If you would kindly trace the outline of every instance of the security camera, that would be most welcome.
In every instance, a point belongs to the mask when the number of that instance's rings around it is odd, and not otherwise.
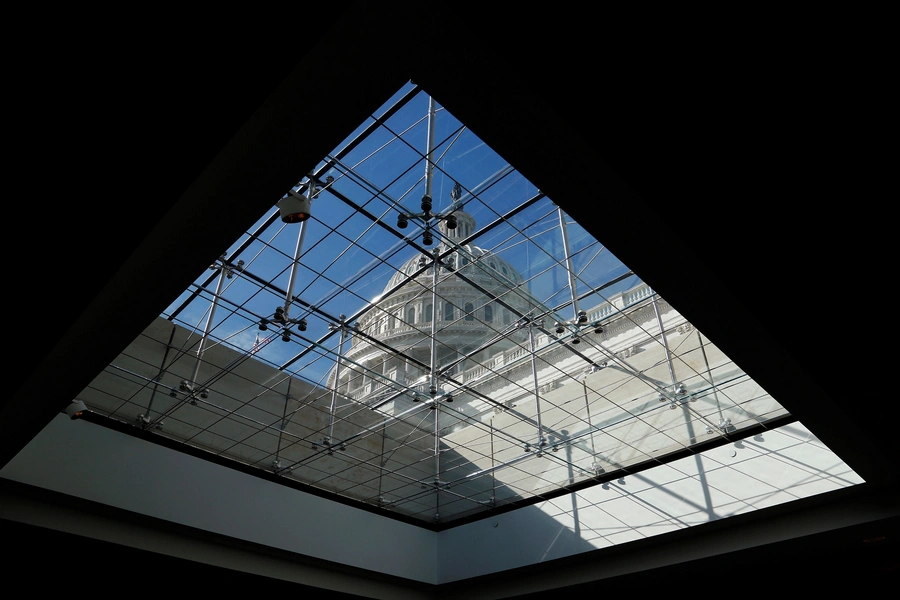
[[[73,400],[66,408],[66,412],[70,419],[75,420],[81,417],[83,413],[86,409],[84,402],[79,400]]]
[[[299,223],[307,220],[310,216],[310,200],[305,196],[301,194],[294,195],[292,192],[288,194],[277,202],[282,222],[287,223]]]

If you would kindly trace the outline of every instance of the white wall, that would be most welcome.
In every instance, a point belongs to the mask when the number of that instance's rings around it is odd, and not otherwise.
[[[256,543],[426,583],[437,583],[437,537],[433,532],[304,493],[99,426],[58,416],[0,472],[1,477]]]

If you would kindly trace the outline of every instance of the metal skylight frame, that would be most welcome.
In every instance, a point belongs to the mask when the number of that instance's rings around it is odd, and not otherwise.
[[[329,324],[340,323],[352,324],[374,306],[365,303],[366,299],[356,296],[356,301],[361,304],[347,318],[323,307],[338,298],[340,290],[347,291],[347,286],[362,280],[366,273],[362,271],[352,274],[342,282],[330,281],[338,293],[312,299],[295,295],[275,282],[287,269],[282,269],[276,277],[266,278],[256,276],[251,269],[253,261],[242,267],[238,262],[260,238],[276,224],[278,213],[277,209],[263,218],[258,226],[217,262],[216,273],[201,278],[188,290],[184,300],[166,313],[170,320],[178,320],[189,305],[206,296],[212,301],[220,301],[231,304],[232,314],[238,315],[250,325],[266,316],[257,311],[248,309],[245,303],[224,297],[220,292],[209,296],[209,286],[219,277],[220,283],[225,269],[239,272],[239,276],[250,281],[257,286],[257,293],[270,293],[277,297],[290,296],[291,305],[295,303],[305,316],[317,315]],[[324,186],[325,192],[371,222],[369,227],[375,227],[397,239],[396,243],[383,251],[374,253],[365,248],[360,248],[373,257],[372,262],[393,268],[398,267],[390,261],[398,259],[407,246],[419,254],[429,254],[429,250],[417,242],[418,232],[415,236],[405,235],[399,232],[383,218],[387,215],[391,215],[394,210],[407,209],[386,191],[388,186],[380,187],[361,175],[351,176],[352,170],[347,170],[343,160],[354,150],[360,147],[369,135],[388,122],[421,93],[413,84],[400,95],[399,100],[386,109],[380,116],[372,118],[371,122],[362,128],[362,133],[348,141],[340,150],[328,155],[322,163],[310,173],[309,177],[292,188],[288,193],[302,193],[307,190],[312,182],[319,182],[331,168],[359,182],[367,191],[370,199],[359,202],[347,196],[335,185]],[[585,285],[586,281],[573,271],[566,248],[565,261],[546,253],[551,262],[547,270],[563,268],[568,275],[566,284],[570,287],[571,299],[552,307],[545,307],[540,315],[524,313],[478,283],[475,279],[457,271],[453,276],[477,290],[486,297],[514,315],[517,321],[530,317],[535,327],[528,327],[532,340],[536,328],[545,341],[536,348],[540,355],[560,346],[582,360],[584,367],[603,368],[598,362],[575,348],[564,338],[556,339],[550,329],[538,323],[544,317],[559,319],[562,310],[570,306],[577,315],[579,301],[594,296],[605,299],[601,293],[605,287],[622,283],[634,274],[627,270],[622,274],[601,285],[586,289],[574,289],[578,283]],[[335,365],[347,360],[339,344],[335,347],[333,339],[336,333],[348,331],[339,328],[329,329],[314,339],[294,332],[291,340],[301,340],[304,345],[302,349],[283,360],[277,362],[277,371],[283,372],[285,380],[294,377],[305,378],[291,368],[309,355],[336,361]],[[491,205],[481,204],[490,213],[496,214],[496,218],[465,238],[448,246],[445,251],[435,254],[435,258],[441,260],[477,241],[495,228],[508,225],[511,220],[538,203],[548,201],[540,191],[532,195],[502,214],[495,212]],[[554,490],[532,493],[522,489],[522,496],[506,500],[506,508],[533,502],[575,489],[579,486],[590,486],[601,482],[606,477],[586,466],[565,461],[548,454],[549,458],[561,465],[581,473],[584,477],[576,484],[567,481]],[[472,427],[488,433],[493,441],[495,435],[514,445],[522,445],[525,449],[523,454],[488,468],[478,468],[463,477],[462,482],[471,482],[477,477],[494,477],[500,468],[516,468],[519,463],[530,459],[534,454],[529,454],[528,441],[516,435],[511,435],[480,422],[469,419]],[[491,403],[505,414],[516,415],[518,411],[504,403],[496,401],[473,386],[452,376],[446,379],[455,385],[458,389]],[[419,277],[429,268],[425,265],[412,273],[402,275],[399,283],[376,298],[379,302],[404,291],[408,283],[418,283]],[[600,352],[605,362],[612,362],[638,380],[648,381],[642,370],[631,366],[625,359],[617,357],[614,352],[603,350],[601,345]],[[356,368],[374,380],[378,380],[395,390],[397,397],[414,392],[409,386],[398,385],[362,364],[354,364]],[[196,401],[200,389],[208,388],[211,380],[203,382],[203,386],[192,378],[191,383],[200,386],[184,397],[176,408],[171,407],[163,414],[171,415],[180,408]],[[435,369],[442,375],[457,364],[452,362],[444,365],[433,365],[433,348],[431,365],[407,354],[406,361],[431,370],[433,384]],[[464,192],[464,201],[459,203],[459,207],[475,206],[480,203],[478,195],[490,187],[476,185]],[[461,513],[461,518],[470,518],[472,514],[487,514],[503,505],[495,502],[486,508],[482,500],[474,500],[473,504],[479,505]],[[538,405],[541,395],[534,366],[532,368],[534,384],[530,389],[511,378],[510,385],[520,386],[524,395],[533,394]],[[276,466],[272,471],[277,475],[293,474],[301,464],[312,462],[316,459],[308,457],[294,463]],[[368,342],[402,356],[406,351],[401,348],[392,348],[371,335],[353,331],[354,335],[366,338]],[[565,447],[577,444],[579,439],[592,438],[599,430],[588,422],[586,430],[566,441]],[[356,406],[359,411],[378,409],[364,402],[357,403],[350,397],[341,397],[342,406]],[[204,341],[208,335],[216,337],[218,343],[225,343],[232,334],[220,335],[214,331],[221,323],[213,325],[210,318],[210,327],[205,331]],[[433,433],[435,441],[434,461],[439,464],[442,451],[440,447],[440,426],[436,424]],[[478,266],[477,259],[472,267],[480,269],[481,275],[487,275],[499,284],[505,284],[497,274],[485,265]],[[438,498],[441,494],[460,496],[452,490],[436,485],[433,490],[426,490],[426,496],[433,491]],[[605,324],[615,317],[627,319],[630,313],[622,309],[618,309],[603,319]],[[385,202],[386,207],[378,214],[365,207],[377,200]],[[514,366],[504,364],[503,368],[486,368],[497,377],[501,377]],[[513,235],[521,236],[526,243],[532,243],[528,232],[512,226]],[[718,443],[724,443],[731,439],[728,430],[717,430]],[[671,459],[685,452],[695,452],[701,447],[709,447],[709,443],[685,448],[678,453],[671,455]],[[334,425],[336,397],[332,389],[332,394],[330,427]],[[538,452],[550,452],[541,450],[540,439],[543,429],[538,412],[537,424],[538,438]],[[273,429],[273,423],[256,422],[260,432]],[[443,168],[436,164],[430,164],[428,168],[452,178]],[[666,393],[668,385],[657,385],[651,382],[655,392],[661,394]],[[555,382],[561,379],[575,379],[572,375],[560,370]],[[471,360],[480,350],[474,349],[463,356],[462,361]],[[463,129],[457,126],[453,131],[453,136],[447,136],[446,141],[463,134]],[[623,471],[649,467],[649,464],[623,466]],[[142,424],[143,429],[153,432],[153,425],[157,418]],[[280,423],[284,424],[288,416],[286,397],[284,411],[280,417]],[[644,337],[652,341],[658,334],[651,331],[643,331]],[[432,325],[438,320],[437,307],[432,306]],[[362,428],[366,435],[373,433],[379,425]],[[322,377],[306,379],[311,384],[321,385]],[[199,366],[204,350],[202,346],[196,350]],[[380,426],[398,419],[397,415],[385,417],[385,421]],[[330,265],[317,272],[316,277],[324,277]],[[522,414],[519,421],[527,425],[532,419]],[[341,234],[336,227],[327,227],[331,235]],[[659,320],[662,345],[665,346],[664,330]],[[560,213],[560,228],[563,235],[565,230],[562,213]],[[160,382],[149,379],[143,384],[158,386]],[[775,421],[781,424],[792,418],[782,416]],[[382,471],[382,465],[368,465],[374,471]],[[411,148],[401,136],[406,132],[402,131],[396,138]],[[354,413],[340,417],[350,423]],[[403,173],[410,173],[415,164],[403,169]],[[437,467],[435,479],[440,480],[441,468]],[[422,412],[422,408],[412,408],[408,413]],[[418,440],[429,435],[426,427]],[[286,252],[281,252],[282,257],[294,261]],[[321,447],[321,453],[327,455],[329,448]],[[537,359],[533,353],[530,359],[535,366]],[[275,460],[280,461],[280,451],[275,452]],[[672,385],[676,384],[670,361],[669,368],[673,375]],[[412,477],[411,483],[422,483],[419,479]],[[399,503],[391,502],[391,509],[395,510]],[[312,207],[315,219],[315,204],[321,201],[317,198]],[[419,159],[425,159],[426,153],[420,152]],[[488,328],[493,328],[493,324],[481,323]],[[345,444],[354,440],[344,439],[340,443]],[[434,410],[435,418],[440,414],[441,410]],[[245,350],[235,344],[235,351]],[[348,239],[351,245],[359,241],[359,236],[356,241]],[[392,183],[400,180],[399,176],[392,179]],[[576,413],[564,412],[575,418]],[[593,350],[595,354],[599,347],[595,344]],[[375,154],[371,153],[364,158],[369,159]],[[364,503],[372,499],[360,498]],[[387,144],[379,146],[382,151]],[[311,481],[310,485],[316,486],[316,482]],[[409,190],[417,189],[414,184]],[[253,402],[252,398],[243,405]],[[406,197],[408,191],[399,198]],[[495,458],[490,455],[492,464]],[[294,269],[297,262],[292,262]],[[165,365],[160,368],[165,372]],[[635,323],[639,330],[641,325]],[[170,392],[175,389],[169,386]],[[303,363],[306,367],[311,363]],[[624,409],[627,414],[633,414]],[[667,357],[669,352],[666,346]]]

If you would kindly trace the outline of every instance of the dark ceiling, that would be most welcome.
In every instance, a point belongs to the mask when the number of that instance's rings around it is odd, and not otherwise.
[[[873,223],[845,146],[852,128],[837,118],[844,107],[835,93],[836,77],[852,76],[828,36],[810,31],[801,15],[760,16],[556,11],[509,3],[390,2],[302,8],[296,15],[236,15],[219,23],[170,23],[167,14],[105,30],[99,26],[41,37],[53,50],[42,63],[22,63],[17,108],[7,118],[46,133],[26,132],[19,146],[28,186],[7,224],[5,266],[8,310],[19,326],[10,329],[12,390],[0,403],[0,464],[4,464],[255,218],[405,81],[413,79],[590,230],[869,482],[856,493],[895,493],[900,460],[891,429],[874,426],[884,419],[878,373],[885,359],[873,356],[880,322],[890,324],[890,312],[877,315],[885,277],[873,278],[871,244],[883,225]]]

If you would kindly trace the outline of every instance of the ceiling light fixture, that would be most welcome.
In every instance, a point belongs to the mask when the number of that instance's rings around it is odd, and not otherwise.
[[[310,218],[310,214],[311,204],[309,198],[303,195],[292,191],[278,201],[277,205],[280,212],[281,220],[285,223],[299,223],[305,221]]]
[[[317,197],[322,189],[328,188],[334,181],[334,176],[328,175],[325,179],[324,187],[311,176],[309,177],[307,193],[303,194],[291,190],[277,202],[281,219],[285,223],[301,223],[309,219],[311,215],[311,200]]]

